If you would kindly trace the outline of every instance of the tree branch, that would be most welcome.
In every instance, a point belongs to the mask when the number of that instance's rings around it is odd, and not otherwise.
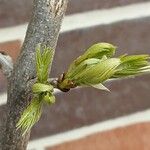
[[[2,145],[0,149],[5,150],[25,150],[26,148],[29,137],[29,133],[26,135],[22,137],[21,132],[20,130],[16,130],[16,124],[19,119],[21,114],[28,104],[31,98],[31,96],[26,90],[28,81],[35,77],[36,76],[35,63],[35,49],[37,45],[37,44],[42,43],[40,44],[45,45],[54,49],[55,49],[56,46],[59,33],[61,24],[67,5],[68,0],[34,0],[34,9],[31,21],[30,21],[24,43],[22,48],[21,53],[14,67],[12,74],[9,79],[8,84],[8,97],[7,108],[8,106],[7,113],[7,119],[2,139]],[[53,56],[54,54],[55,50],[54,52],[53,50]]]
[[[10,77],[11,73],[13,69],[13,65],[12,58],[4,52],[0,51],[0,70],[1,68],[6,77]]]

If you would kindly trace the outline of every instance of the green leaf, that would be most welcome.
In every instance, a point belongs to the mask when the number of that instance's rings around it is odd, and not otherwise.
[[[150,63],[148,61],[150,58],[150,56],[148,55],[133,55],[129,56],[125,55],[126,56],[123,56],[119,59],[121,59],[121,63],[119,67],[118,67],[116,72],[113,77],[116,78],[121,78],[133,76],[138,75],[144,73],[149,73],[150,71]]]
[[[53,90],[53,86],[52,85],[48,85],[40,83],[35,83],[32,87],[33,94],[34,93],[39,93],[48,92],[52,92]]]
[[[44,97],[43,99],[46,103],[50,105],[55,103],[55,99],[56,100],[54,95],[50,94],[52,93],[47,93]]]
[[[75,64],[77,65],[84,61],[85,60],[91,58],[95,58],[102,59],[103,56],[105,56],[109,58],[114,55],[115,51],[116,51],[116,47],[111,44],[107,43],[98,43],[96,44],[95,44],[89,48],[86,52],[75,60]]]
[[[91,58],[92,59],[88,59],[84,61],[80,64],[77,66],[73,68],[75,69],[69,70],[66,74],[66,78],[72,79],[73,81],[73,79],[78,77],[78,75],[79,77],[81,73],[88,68],[100,62],[100,60],[99,59]]]
[[[37,83],[35,83],[32,87],[32,91],[34,94],[33,100],[32,100],[30,105],[25,109],[20,119],[17,124],[17,128],[21,128],[23,132],[23,136],[28,130],[30,130],[35,123],[40,119],[42,108],[43,102],[46,101],[52,104],[53,103],[55,102],[55,98],[53,94],[52,95],[53,90],[53,86],[49,84],[48,86],[48,78],[50,67],[52,61],[53,53],[52,49],[51,49],[47,47],[42,47],[39,45],[36,50],[36,63],[37,79]]]
[[[107,43],[99,43],[95,44],[89,48],[86,52],[75,60],[70,66],[68,70],[69,73],[71,71],[82,62],[88,59],[94,58],[97,59],[104,59],[109,58],[114,55],[115,51],[116,51],[116,47],[111,44]]]
[[[24,111],[21,117],[16,126],[18,130],[20,128],[21,128],[23,132],[23,135],[32,128],[32,127],[35,123],[39,121],[41,115],[42,103],[39,99],[33,99],[31,102],[31,103]]]
[[[121,62],[119,58],[112,58],[106,59],[108,58],[104,57],[101,59],[96,59],[94,58],[88,59],[82,62],[71,70],[68,70],[70,71],[66,73],[64,80],[60,83],[59,84],[60,87],[65,89],[65,88],[69,89],[69,85],[71,89],[71,86],[68,84],[72,82],[71,81],[77,86],[89,86],[89,85],[94,87],[94,86],[98,88],[98,87],[106,90],[109,90],[103,87],[105,86],[101,87],[103,86],[99,83],[102,83],[113,76],[115,73],[117,68],[120,64]]]
[[[51,48],[45,47],[44,47],[43,51],[41,47],[38,47],[36,50],[36,63],[37,77],[39,82],[44,83],[46,82],[48,78],[49,70],[52,60],[53,54],[53,52]]]
[[[123,63],[126,62],[132,62],[137,61],[138,62],[139,61],[143,61],[144,59],[144,61],[149,59],[150,57],[149,55],[129,55],[131,56],[126,55],[122,57],[121,60]]]
[[[82,85],[83,84],[92,84],[92,85],[101,83],[105,81],[111,77],[112,76],[113,76],[116,71],[116,69],[120,64],[120,59],[115,58],[111,58],[109,59],[108,59],[97,64],[87,69],[83,70],[83,72],[79,75],[77,76],[79,77],[76,77],[77,82]]]

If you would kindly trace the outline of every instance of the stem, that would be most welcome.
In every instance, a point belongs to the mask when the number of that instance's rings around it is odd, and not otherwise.
[[[7,118],[1,141],[0,149],[5,150],[25,150],[28,142],[30,133],[29,133],[24,136],[21,135],[21,131],[20,130],[16,130],[16,124],[18,121],[23,111],[29,103],[31,97],[30,93],[27,92],[27,82],[36,76],[35,72],[35,48],[39,42],[40,43],[41,43],[54,49],[55,49],[57,42],[58,37],[62,20],[66,9],[68,0],[34,0],[34,9],[33,13],[32,18],[29,24],[25,40],[22,48],[21,53],[15,65],[11,76],[8,81],[8,91],[7,114]],[[53,56],[55,52],[56,51],[53,51]]]
[[[6,77],[9,78],[9,76],[10,76],[13,69],[13,65],[12,58],[4,52],[1,52],[0,50],[0,70],[1,68],[3,72]]]

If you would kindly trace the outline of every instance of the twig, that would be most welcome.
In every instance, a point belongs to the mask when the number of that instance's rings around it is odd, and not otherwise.
[[[7,76],[5,77],[10,77],[11,73],[13,69],[13,65],[12,58],[4,52],[0,51],[0,69],[2,69],[3,73]]]
[[[24,109],[28,104],[30,100],[30,95],[26,90],[28,81],[36,77],[35,58],[35,49],[39,43],[40,43],[45,46],[52,48],[54,50],[57,44],[57,42],[62,21],[62,20],[64,16],[67,5],[68,0],[55,0],[57,5],[55,10],[57,10],[55,14],[53,13],[51,8],[49,4],[51,3],[52,4],[53,0],[34,0],[34,8],[32,18],[30,22],[28,27],[27,32],[24,43],[19,56],[13,70],[9,80],[8,83],[8,89],[7,112],[6,117],[7,117],[5,125],[5,129],[2,135],[2,139],[0,142],[2,142],[2,146],[0,146],[0,149],[23,150],[27,149],[26,148],[29,137],[29,133],[23,137],[20,130],[16,130],[16,124],[18,121]],[[53,51],[53,56],[55,52],[55,51]],[[52,5],[53,8],[56,6]]]

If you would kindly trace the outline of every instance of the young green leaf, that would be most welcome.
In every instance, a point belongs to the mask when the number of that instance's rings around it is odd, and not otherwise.
[[[77,79],[77,76],[76,79],[79,85],[90,84],[92,85],[101,83],[105,81],[111,77],[116,71],[116,69],[120,64],[120,59],[115,58],[112,58],[108,59],[97,64],[91,67],[86,70],[83,71],[82,74],[79,75]]]
[[[55,103],[55,96],[53,94],[49,93],[47,93],[43,98],[43,99],[46,103],[50,105]]]
[[[74,78],[78,78],[76,77],[80,76],[81,73],[84,73],[82,72],[88,69],[86,68],[89,68],[94,65],[100,62],[100,60],[99,59],[91,58],[92,59],[88,59],[84,61],[75,67],[71,70],[70,70],[67,72],[65,77],[70,79],[74,80]]]
[[[36,63],[37,77],[39,82],[44,83],[46,82],[48,77],[50,65],[51,65],[51,61],[53,54],[53,52],[51,48],[45,47],[44,47],[43,52],[41,46],[40,48],[39,46],[36,50]]]
[[[32,128],[32,127],[35,123],[39,121],[41,114],[42,105],[42,101],[38,98],[36,98],[32,100],[30,105],[26,108],[21,117],[19,121],[16,126],[18,129],[21,128],[23,132],[23,135]]]
[[[117,69],[117,70],[113,77],[116,78],[121,78],[133,76],[138,75],[143,73],[147,73],[150,72],[150,63],[148,61],[150,58],[150,56],[148,55],[135,55],[127,56],[127,55],[120,58],[121,59],[121,63]]]
[[[62,81],[58,83],[58,87],[60,87],[60,89],[67,89],[67,91],[71,88],[73,88],[77,86],[92,86],[101,89],[108,89],[101,85],[101,83],[102,83],[109,79],[116,78],[123,78],[138,75],[144,73],[149,73],[150,71],[150,61],[149,63],[150,56],[148,55],[133,55],[129,56],[127,55],[123,55],[118,58],[111,58],[114,54],[116,50],[116,47],[108,43],[99,43],[92,46],[82,55],[75,60],[70,66]]]
[[[82,62],[88,59],[94,58],[97,59],[109,58],[115,54],[116,48],[116,47],[111,44],[107,43],[99,43],[95,44],[89,48],[86,52],[75,60],[70,66],[68,70],[69,73],[72,70]]]
[[[100,60],[100,59],[91,58],[84,61],[77,66],[68,73],[68,71],[66,74],[63,81],[59,84],[59,87],[64,88],[69,89],[69,85],[71,89],[71,86],[70,81],[71,81],[77,86],[96,86],[100,88],[104,89],[104,87],[102,88],[102,84],[100,87],[100,83],[102,83],[113,76],[115,74],[116,70],[116,69],[120,64],[121,63],[119,58],[115,58],[103,59]],[[105,89],[106,91],[106,88]]]
[[[17,128],[21,128],[23,132],[23,136],[28,130],[30,130],[34,124],[38,121],[41,115],[42,107],[43,103],[46,102],[50,104],[54,103],[55,101],[55,97],[52,92],[53,92],[53,86],[49,84],[48,83],[48,78],[51,62],[52,56],[53,54],[51,49],[46,47],[42,48],[43,47],[38,47],[36,50],[36,63],[37,79],[37,83],[35,83],[32,87],[32,91],[34,94],[33,100],[32,100],[30,105],[25,109],[20,119],[17,124]]]
[[[85,60],[91,58],[96,58],[101,59],[104,55],[109,58],[114,55],[115,51],[116,51],[116,47],[111,44],[107,43],[99,43],[95,44],[89,48],[86,52],[75,60],[75,64],[77,65],[84,61]]]
[[[35,83],[32,87],[33,94],[34,93],[38,93],[49,92],[53,92],[53,87],[54,86],[45,84],[39,83]]]

